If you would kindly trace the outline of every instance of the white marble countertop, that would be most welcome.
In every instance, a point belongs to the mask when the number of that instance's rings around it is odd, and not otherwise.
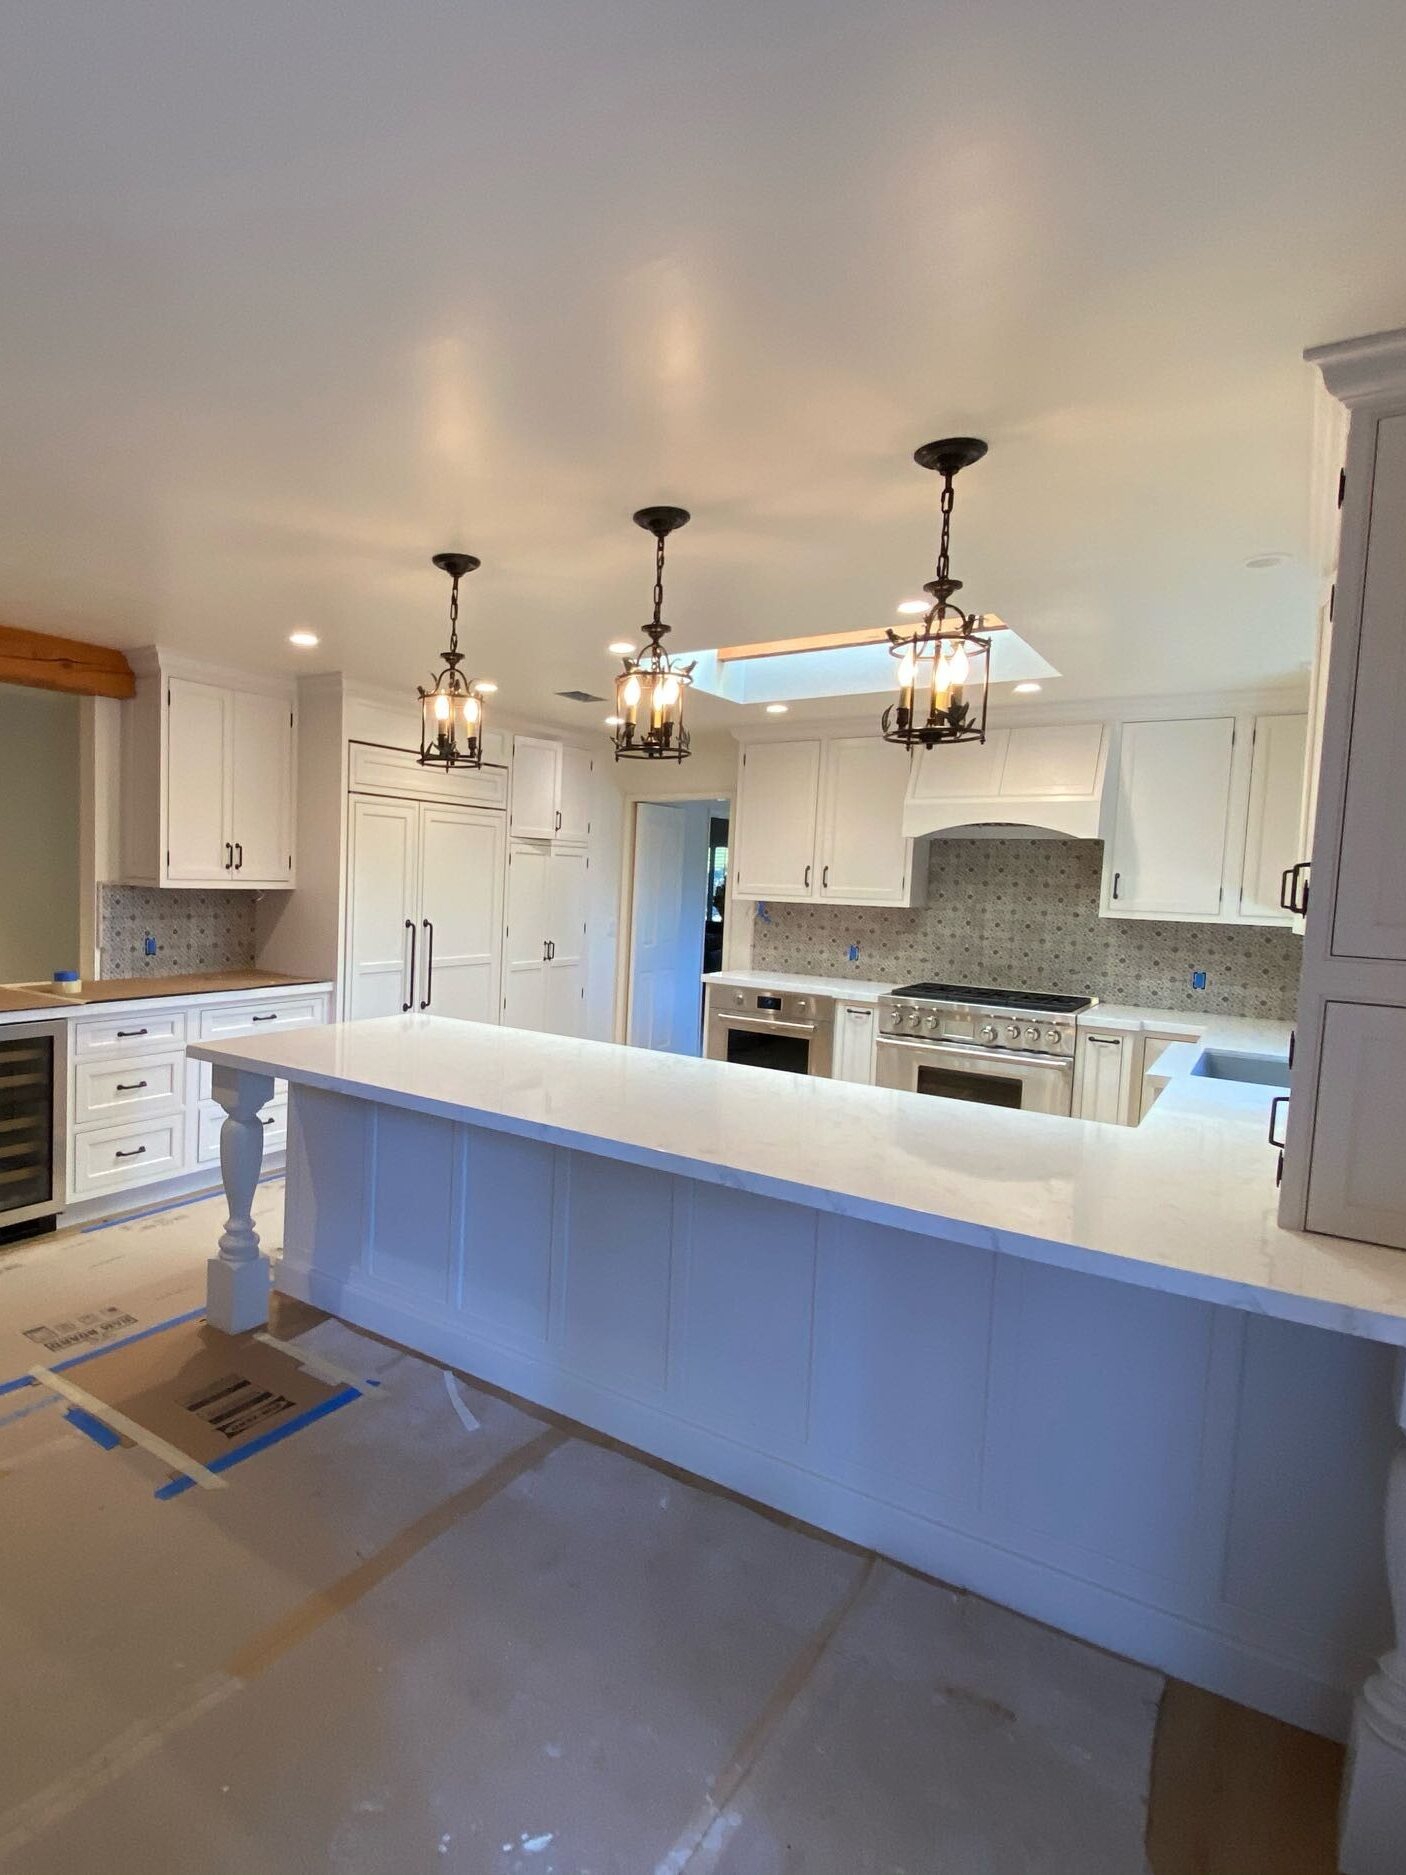
[[[1406,1345],[1406,1254],[1283,1228],[1277,1222],[1273,1154],[1265,1138],[1268,1089],[1177,1074],[1141,1127],[1129,1128],[1001,1109],[567,1038],[413,1015],[191,1047],[195,1058],[625,1160],[918,1232],[1399,1345]]]
[[[858,978],[830,977],[795,973],[742,970],[705,973],[702,982],[763,992],[811,994],[857,1003],[875,1003],[879,997],[890,993],[894,984]]]
[[[1204,1047],[1216,1047],[1287,1056],[1291,1024],[1267,1019],[1234,1017],[1211,1013],[1147,1009],[1113,1003],[1100,1003],[1079,1014],[1078,1023],[1081,1027],[1133,1033],[1192,1037]]]

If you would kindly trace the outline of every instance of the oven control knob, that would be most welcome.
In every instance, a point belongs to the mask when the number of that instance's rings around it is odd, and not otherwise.
[[[909,1009],[904,1013],[908,1028],[916,1030],[921,1026],[922,1014],[920,1010],[915,1007]]]
[[[809,1005],[807,999],[803,998],[798,998],[795,1005],[797,1014],[802,1013],[808,1009]]]
[[[1045,1038],[1046,1045],[1051,1048],[1057,1048],[1063,1046],[1063,1033],[1058,1028],[1051,1028],[1046,1031]]]
[[[998,1032],[995,1024],[987,1023],[979,1031],[979,1039],[985,1042],[992,1043],[998,1039]]]
[[[1012,1042],[1018,1042],[1022,1036],[1022,1031],[1020,1025],[1016,1023],[1012,1023],[1007,1025],[1006,1034],[1007,1038]]]
[[[929,1031],[935,1031],[938,1029],[940,1020],[939,1015],[935,1012],[930,1012],[924,1018],[924,1024]]]
[[[1032,1045],[1038,1045],[1041,1038],[1041,1032],[1037,1025],[1031,1025],[1024,1030],[1024,1039]]]

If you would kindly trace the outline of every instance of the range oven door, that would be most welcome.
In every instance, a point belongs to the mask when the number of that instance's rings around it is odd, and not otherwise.
[[[1072,1060],[998,1049],[880,1038],[876,1052],[877,1082],[881,1087],[1021,1110],[1070,1116],[1072,1109],[1074,1071]]]

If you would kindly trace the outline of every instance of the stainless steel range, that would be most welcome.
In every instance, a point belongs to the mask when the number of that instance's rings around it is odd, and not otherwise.
[[[1066,1115],[1072,1113],[1076,1018],[1096,998],[935,983],[917,983],[880,998],[876,1078],[881,1086],[986,1104]]]

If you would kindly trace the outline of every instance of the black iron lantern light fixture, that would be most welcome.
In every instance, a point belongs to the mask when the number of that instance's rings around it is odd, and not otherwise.
[[[451,576],[450,621],[450,644],[443,654],[444,666],[434,678],[432,689],[419,688],[422,716],[420,764],[427,766],[480,768],[483,760],[483,701],[478,681],[466,679],[460,668],[464,658],[458,647],[459,586],[461,578],[479,567],[479,559],[469,554],[446,552],[433,555],[433,564]]]
[[[880,728],[885,739],[903,746],[929,748],[945,743],[985,740],[991,640],[981,634],[982,617],[965,611],[953,601],[963,582],[950,576],[949,549],[954,476],[986,455],[988,444],[977,438],[955,437],[928,443],[914,453],[917,464],[942,475],[940,548],[934,578],[923,586],[933,602],[919,628],[908,634],[887,630],[893,656],[898,660],[897,700],[884,711]]]
[[[684,695],[693,678],[694,662],[678,663],[662,650],[662,640],[671,628],[662,621],[663,581],[666,536],[689,521],[689,513],[677,507],[653,506],[634,513],[633,521],[656,538],[656,557],[653,620],[644,628],[649,642],[636,656],[627,656],[615,685],[614,747],[616,759],[685,759],[690,753],[688,733],[683,724]]]

